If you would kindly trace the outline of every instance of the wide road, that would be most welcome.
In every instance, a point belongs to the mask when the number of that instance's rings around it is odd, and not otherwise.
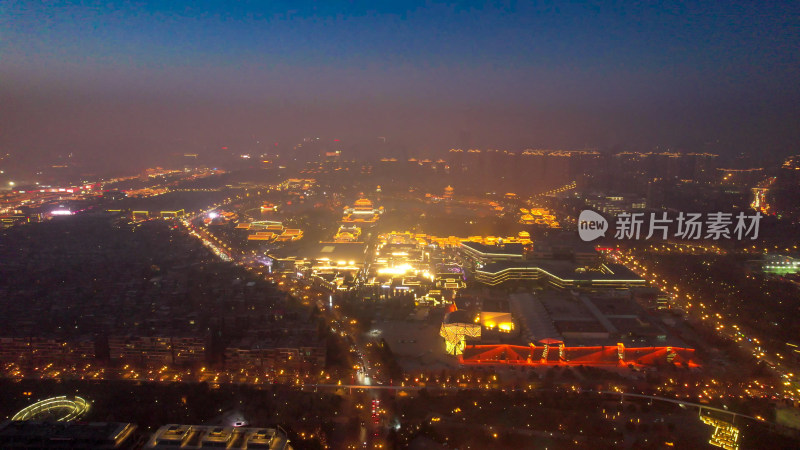
[[[594,394],[620,397],[623,401],[626,397],[671,403],[681,406],[687,406],[695,408],[723,413],[733,416],[752,420],[760,422],[769,423],[767,421],[748,415],[729,410],[683,400],[641,394],[611,391],[581,390],[580,393],[589,395]],[[338,389],[360,389],[378,391],[382,390],[389,391],[418,391],[422,389],[444,391],[450,391],[469,390],[469,388],[432,386],[425,387],[419,386],[400,386],[378,385],[330,384],[304,384],[303,387],[307,388],[340,390]],[[518,388],[494,388],[490,390],[515,391],[527,391],[530,389]],[[554,391],[548,389],[540,389],[532,391],[550,392]]]

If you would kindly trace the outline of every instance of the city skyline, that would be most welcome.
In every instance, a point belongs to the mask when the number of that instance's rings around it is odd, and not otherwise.
[[[42,5],[14,1],[3,3],[0,26],[4,39],[0,45],[3,107],[0,150],[23,159],[71,153],[102,166],[123,167],[131,164],[130,152],[154,162],[164,154],[212,150],[226,146],[288,149],[306,135],[337,139],[352,152],[369,155],[382,137],[399,154],[434,154],[454,147],[523,149],[542,148],[708,151],[725,155],[753,153],[777,158],[797,153],[798,127],[798,6],[791,3],[707,5],[700,2],[608,7],[588,3],[447,5],[432,3],[406,4],[289,5],[242,2],[233,7],[221,3],[185,4],[164,1],[141,5],[59,2]]]
[[[155,1],[0,0],[0,399],[0,449],[268,448],[285,450],[590,448],[595,449],[800,448],[800,82],[800,2],[700,2],[413,2]]]

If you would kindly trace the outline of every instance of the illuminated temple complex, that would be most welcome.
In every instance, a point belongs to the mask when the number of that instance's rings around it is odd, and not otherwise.
[[[560,224],[556,219],[555,215],[545,208],[520,208],[520,216],[519,223],[527,225],[541,225],[553,228],[560,228]]]
[[[345,208],[342,220],[344,224],[363,223],[368,224],[377,222],[384,210],[383,207],[374,207],[372,202],[368,199],[363,197],[357,200],[353,205]]]
[[[361,236],[361,230],[358,226],[350,225],[341,225],[336,234],[334,238],[334,242],[358,242]]]

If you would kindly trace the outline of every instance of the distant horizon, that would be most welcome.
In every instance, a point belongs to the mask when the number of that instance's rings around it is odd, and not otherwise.
[[[138,176],[148,169],[159,167],[172,170],[190,166],[188,159],[184,159],[186,154],[197,154],[196,167],[217,168],[234,171],[244,170],[248,171],[276,169],[287,160],[273,161],[274,165],[268,167],[258,162],[261,155],[244,150],[238,151],[234,145],[226,150],[218,149],[203,151],[176,152],[169,155],[151,156],[146,159],[134,157],[128,165],[122,164],[113,166],[76,153],[70,158],[58,157],[52,165],[64,165],[63,170],[49,166],[27,167],[15,163],[13,156],[5,159],[11,163],[0,161],[0,167],[6,167],[4,173],[0,175],[0,191],[15,189],[7,183],[13,180],[17,188],[27,185],[29,187],[37,181],[60,179],[60,183],[70,179],[72,183],[92,182],[113,177]],[[736,170],[761,168],[768,171],[778,169],[786,157],[774,155],[768,159],[754,155],[724,155],[713,154],[720,169],[731,169]],[[561,149],[529,148],[519,150],[489,149],[476,149],[482,151],[507,151],[512,154],[518,155],[527,150],[549,152],[596,152],[603,157],[609,157],[620,154],[657,154],[674,153],[684,155],[702,155],[702,152],[681,151],[673,149],[654,149],[650,151],[637,151],[614,149]],[[348,156],[348,150],[341,151],[342,162],[352,161],[371,164],[380,163],[381,159],[391,158],[401,162],[412,159],[444,160],[450,163],[450,148],[433,153],[423,154],[406,153],[364,157]],[[322,158],[302,162],[304,163],[322,163]],[[241,154],[250,154],[250,159],[238,159]],[[299,160],[292,166],[297,167],[302,165]],[[600,166],[595,170],[603,170]],[[267,156],[275,157],[274,153]],[[59,175],[58,170],[64,171]]]
[[[800,4],[793,2],[747,3],[666,2],[655,5],[603,6],[579,2],[457,5],[431,2],[403,2],[302,5],[286,2],[189,3],[153,2],[138,6],[112,2],[91,6],[67,0],[41,4],[11,0],[0,4],[0,79],[0,154],[11,153],[33,163],[71,152],[110,168],[153,161],[165,154],[230,146],[292,145],[302,136],[336,137],[358,152],[370,152],[370,143],[382,135],[401,154],[425,154],[455,147],[484,148],[592,148],[648,151],[659,148],[733,155],[744,152],[772,159],[800,153]]]

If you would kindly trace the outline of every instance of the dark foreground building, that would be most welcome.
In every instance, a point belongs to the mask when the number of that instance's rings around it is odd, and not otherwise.
[[[5,450],[64,449],[76,450],[105,449],[132,449],[135,443],[133,437],[136,426],[130,423],[102,422],[81,423],[71,422],[8,421],[7,421],[0,425],[0,448]]]

